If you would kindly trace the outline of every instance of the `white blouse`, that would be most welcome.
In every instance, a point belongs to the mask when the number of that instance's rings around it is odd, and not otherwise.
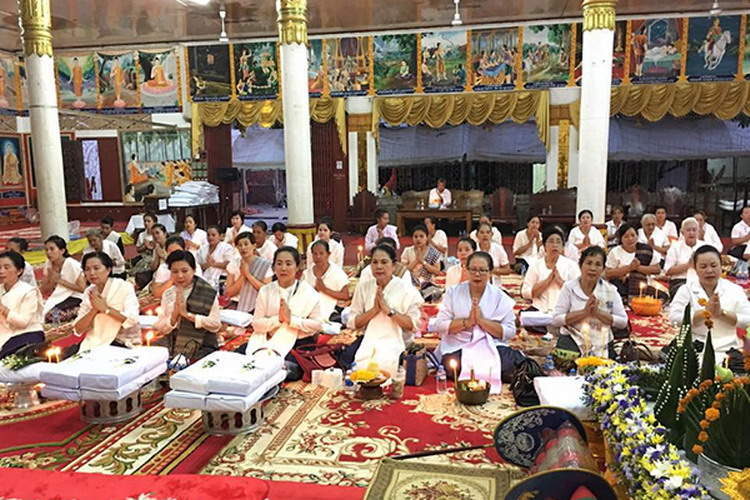
[[[566,324],[566,314],[583,309],[589,298],[582,290],[580,284],[580,277],[565,283],[560,293],[555,309],[551,326],[560,328],[560,333],[571,336],[581,350],[583,355],[591,355],[608,358],[608,345],[613,339],[612,328],[621,329],[627,327],[628,317],[617,289],[607,281],[600,279],[593,292],[597,299],[599,310],[612,314],[613,322],[611,326],[603,324],[592,317],[571,325]]]
[[[259,256],[273,263],[275,253],[278,248],[271,240],[271,238],[266,238],[264,244],[256,249]],[[270,273],[272,276],[272,270]]]
[[[91,326],[87,332],[73,332],[78,336],[86,334],[80,346],[80,350],[91,349],[103,345],[107,345],[116,339],[127,346],[141,344],[139,319],[140,307],[133,285],[128,282],[118,278],[109,278],[101,294],[109,308],[119,311],[126,319],[121,323],[110,316],[103,313],[97,313]],[[90,294],[96,289],[96,285],[91,285],[85,290],[75,323],[79,321],[93,309],[91,302]]]
[[[668,271],[674,266],[690,262],[692,258],[693,252],[705,244],[706,243],[698,239],[693,247],[688,246],[684,240],[677,240],[670,248],[667,253],[664,266],[664,272]],[[697,278],[695,271],[691,265],[686,272],[675,275],[671,275],[669,279],[688,279]]]
[[[341,268],[343,268],[344,258],[344,246],[339,242],[331,238],[327,241],[330,253],[329,262],[336,265]],[[317,237],[308,247],[306,253],[306,262],[308,270],[314,265],[312,257],[312,244],[319,240]]]
[[[557,302],[562,287],[556,283],[552,283],[539,297],[532,298],[533,289],[538,283],[547,279],[552,272],[547,266],[545,258],[539,258],[532,263],[524,277],[521,289],[521,293],[522,297],[532,301],[532,305],[540,311],[549,313],[553,311]],[[564,256],[559,256],[555,265],[558,272],[564,283],[579,277],[581,273],[578,264]]]
[[[43,331],[42,296],[37,287],[19,280],[7,291],[4,285],[0,285],[0,304],[8,308],[7,316],[0,316],[0,349],[10,339],[24,333]]]
[[[256,299],[253,326],[254,332],[247,345],[246,353],[251,354],[257,349],[266,347],[275,350],[283,357],[290,352],[298,338],[310,337],[321,330],[324,319],[320,311],[320,296],[317,291],[304,281],[296,280],[289,288],[283,288],[275,281],[263,286],[260,290]],[[291,312],[291,317],[288,325],[282,325],[279,320],[280,301],[283,296]]]
[[[492,258],[494,268],[498,268],[509,264],[508,256],[503,246],[498,244],[493,241],[490,245],[489,253]],[[478,244],[477,251],[483,251]]]
[[[442,252],[444,256],[448,257],[448,251],[449,247],[447,234],[443,230],[437,229],[435,233],[431,239],[429,243],[433,246],[438,245],[446,248],[445,252]]]
[[[445,284],[446,288],[461,283],[462,272],[463,268],[461,264],[457,264],[452,266],[446,271],[446,275]]]
[[[585,237],[579,226],[575,226],[570,232],[565,249],[565,256],[576,262],[579,260],[581,252],[576,245],[580,245],[583,241]],[[588,233],[590,244],[606,248],[606,243],[599,229],[592,225],[590,228]]]
[[[190,241],[198,245],[200,247],[197,249],[190,249],[191,253],[197,258],[199,254],[204,247],[208,246],[207,232],[197,227],[191,236],[186,229],[179,235],[186,241]]]
[[[750,304],[743,288],[721,277],[717,284],[716,292],[719,296],[720,308],[724,310],[733,312],[737,318],[736,324],[730,324],[723,320],[715,319],[713,323],[712,336],[712,342],[716,355],[716,361],[719,365],[724,359],[728,351],[733,348],[742,349],[742,344],[737,335],[737,329],[745,330],[750,323]],[[688,281],[684,286],[680,287],[671,302],[669,312],[669,321],[678,327],[682,323],[686,306],[690,303],[692,315],[706,309],[697,302],[701,299],[710,300],[707,294],[697,279]],[[698,325],[693,324],[692,332],[695,339],[705,342],[707,335],[707,329],[702,320]]]
[[[114,243],[108,240],[102,240],[102,251],[112,259],[113,265],[112,274],[121,274],[125,272],[125,260],[118,246]],[[83,252],[82,255],[93,253],[94,249],[89,245]]]
[[[723,250],[723,244],[720,237],[717,232],[715,228],[709,223],[704,223],[704,236],[703,241],[708,244],[714,246],[715,249],[721,253]]]
[[[617,232],[623,223],[622,221],[616,225],[612,219],[606,222],[607,233],[607,237],[608,243],[613,243],[616,239]]]
[[[44,304],[43,314],[45,315],[57,305],[71,297],[81,299],[83,298],[83,293],[77,292],[58,283]],[[64,259],[59,278],[68,282],[74,285],[83,273],[79,262],[70,256]],[[51,264],[48,260],[43,269],[45,278],[50,271]]]
[[[230,245],[234,246],[234,241],[237,236],[242,233],[247,232],[252,233],[252,229],[248,227],[243,223],[237,231],[233,226],[228,227],[225,232],[225,236],[224,241]]]
[[[657,227],[655,227],[650,237],[647,237],[643,228],[638,228],[638,242],[644,244],[649,244],[649,239],[652,239],[655,246],[657,246],[661,248],[665,247],[669,247],[671,243],[663,231]],[[663,259],[663,255],[659,252],[655,250],[655,253],[659,254],[660,260]]]
[[[676,224],[670,220],[666,220],[664,226],[659,227],[657,222],[657,228],[661,229],[669,239],[678,239],[679,235]]]
[[[178,319],[177,323],[171,325],[171,317],[176,303],[178,290],[177,286],[172,286],[165,291],[161,299],[161,306],[158,318],[153,328],[162,334],[167,334],[175,329],[179,325],[181,320]],[[204,329],[210,332],[215,333],[219,331],[221,327],[220,310],[217,294],[215,298],[208,316],[195,314],[195,327],[199,329]],[[183,289],[183,298],[187,300],[194,287],[192,285],[188,288]]]
[[[227,274],[227,270],[217,267],[206,267],[209,254],[216,263],[230,263],[235,253],[234,247],[223,241],[219,241],[212,252],[208,244],[202,247],[198,257],[199,264],[203,267],[203,278],[216,289],[219,290],[219,282],[221,277]]]
[[[609,250],[606,261],[606,268],[613,269],[628,265],[635,259],[636,253],[634,252],[631,253],[626,251],[621,245],[617,245]],[[660,263],[659,253],[655,250],[652,253],[652,258],[648,265],[648,266],[652,266]]]
[[[274,245],[277,249],[282,247],[287,246],[295,248],[298,248],[298,238],[294,235],[290,233],[286,232],[282,241],[280,242],[276,239],[275,234],[270,235],[268,238]]]
[[[522,259],[533,259],[539,257],[543,250],[541,239],[539,245],[535,241],[525,252],[515,257]],[[513,246],[513,250],[514,254],[519,249],[523,247],[529,243],[528,229],[524,229],[517,232],[514,239]]]
[[[24,268],[24,270],[20,278],[20,280],[32,286],[37,286],[37,282],[35,276],[34,267],[26,261]]]
[[[329,289],[335,291],[339,291],[348,286],[349,280],[347,275],[341,268],[334,264],[330,264],[322,278],[324,285]],[[323,293],[319,292],[320,302],[320,315],[326,322],[333,312],[337,304],[337,299]],[[314,271],[314,266],[304,271],[303,278],[310,286],[314,288],[317,281]]]
[[[361,366],[366,366],[369,361],[376,361],[381,368],[393,374],[397,370],[399,358],[407,343],[412,339],[414,332],[418,327],[421,316],[421,306],[424,302],[419,292],[412,286],[393,276],[383,290],[383,294],[387,305],[398,314],[410,316],[414,328],[410,331],[405,331],[391,318],[381,311],[365,326],[363,340],[355,355],[355,361]],[[371,309],[374,305],[378,286],[376,280],[372,279],[358,282],[351,305],[348,327],[352,329],[356,329],[356,317]]]

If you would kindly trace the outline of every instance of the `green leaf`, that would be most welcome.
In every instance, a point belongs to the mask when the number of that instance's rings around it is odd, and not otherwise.
[[[704,380],[713,380],[715,377],[715,365],[716,361],[714,348],[712,342],[712,334],[710,329],[708,332],[704,349],[700,375],[699,379],[700,383]]]

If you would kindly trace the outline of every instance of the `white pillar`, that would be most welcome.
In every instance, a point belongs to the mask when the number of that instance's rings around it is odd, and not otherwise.
[[[577,211],[588,209],[592,211],[594,223],[603,223],[605,218],[607,168],[610,109],[610,99],[612,72],[612,49],[614,37],[616,0],[583,0],[583,11],[584,15],[580,130],[579,139],[579,157]]]
[[[371,131],[368,131],[366,136],[367,152],[366,159],[367,157],[367,189],[372,193],[376,193],[379,185],[379,172],[377,158],[377,149],[375,137]]]
[[[349,202],[352,203],[355,196],[359,191],[358,164],[358,147],[357,132],[347,132],[348,145],[347,154],[348,155],[349,179]]]
[[[30,118],[34,163],[42,236],[43,240],[52,235],[58,235],[67,240],[69,236],[62,153],[58,112],[55,73],[52,45],[50,0],[19,0],[19,12],[22,30],[29,96]]]
[[[550,191],[558,189],[558,172],[557,174],[559,157],[559,126],[555,125],[550,125],[548,138],[549,144],[546,154],[546,190]]]
[[[578,131],[573,125],[569,115],[569,105],[580,99],[580,89],[576,87],[550,88],[550,108],[551,112],[550,123],[549,146],[547,153],[547,190],[562,189],[573,187],[577,185],[578,159]],[[566,183],[558,186],[558,174],[559,160],[561,156],[560,147],[560,120],[568,120],[567,150],[564,155],[567,159],[568,165],[568,173]]]
[[[309,103],[307,45],[306,0],[276,0],[280,45],[283,116],[284,122],[284,139],[288,216],[288,224],[291,232],[299,237],[301,247],[305,248],[314,237],[314,215]]]
[[[376,193],[378,184],[377,146],[375,138],[372,132],[372,116],[373,102],[372,97],[364,96],[355,96],[346,98],[345,107],[348,116],[349,156],[350,173],[350,195],[352,199],[361,185],[372,193]],[[360,141],[358,134],[363,134],[365,149],[362,158],[366,163],[360,166],[360,153],[359,149]],[[362,172],[366,172],[366,179],[359,179],[360,167]],[[357,145],[352,149],[352,144]],[[354,176],[351,175],[354,170]],[[354,191],[351,190],[354,185]]]

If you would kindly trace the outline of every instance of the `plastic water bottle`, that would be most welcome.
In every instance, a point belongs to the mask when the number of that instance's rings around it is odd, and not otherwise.
[[[542,368],[543,368],[544,372],[548,374],[554,370],[555,368],[554,360],[552,355],[551,354],[546,356],[546,358]]]
[[[356,368],[356,363],[353,363],[350,368],[346,372],[344,379],[344,389],[346,392],[353,393],[355,392],[357,388],[355,383],[352,379],[351,376],[353,372]]]
[[[436,390],[438,394],[443,394],[447,392],[447,377],[446,372],[442,364],[438,369],[436,376]]]

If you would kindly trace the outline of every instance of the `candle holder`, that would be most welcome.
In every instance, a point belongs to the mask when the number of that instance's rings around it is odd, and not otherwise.
[[[466,405],[476,406],[486,403],[489,397],[490,390],[490,386],[489,382],[480,381],[472,379],[466,379],[462,380],[459,380],[456,386],[456,396],[458,401]],[[473,384],[484,383],[484,388],[477,389]]]

